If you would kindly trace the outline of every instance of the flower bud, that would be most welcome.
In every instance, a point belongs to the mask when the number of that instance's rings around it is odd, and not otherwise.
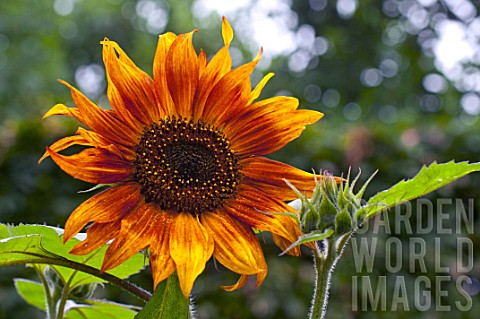
[[[360,174],[350,184],[349,174],[346,179],[337,178],[329,174],[325,174],[320,180],[317,177],[315,181],[316,186],[310,200],[304,196],[290,183],[286,181],[299,197],[302,205],[299,211],[300,224],[302,232],[306,234],[314,232],[317,233],[326,231],[329,229],[333,230],[335,235],[340,236],[355,231],[365,218],[356,212],[362,207],[361,199],[366,187],[375,174],[373,174],[357,194],[352,191]]]

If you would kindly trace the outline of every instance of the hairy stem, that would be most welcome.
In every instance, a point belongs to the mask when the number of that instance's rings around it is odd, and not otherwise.
[[[322,249],[319,248],[320,242],[316,241],[316,248],[314,251],[314,266],[316,275],[315,282],[315,287],[309,319],[324,319],[326,316],[329,294],[329,290],[331,283],[331,279],[336,263],[340,258],[351,237],[353,236],[354,232],[350,232],[336,239],[333,236],[323,240],[324,246]]]
[[[318,241],[317,244],[317,248],[314,252],[314,266],[316,274],[314,294],[309,318],[312,319],[325,319],[328,302],[329,291],[332,273],[337,259],[334,245],[335,243],[331,237],[323,241],[325,245],[322,253],[318,248]]]

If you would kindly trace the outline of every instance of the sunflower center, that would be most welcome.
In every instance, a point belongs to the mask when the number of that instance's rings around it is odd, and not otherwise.
[[[151,125],[145,129],[135,150],[136,152],[134,177],[141,187],[141,192],[147,202],[154,202],[163,210],[168,210],[178,212],[188,212],[195,215],[214,210],[222,206],[225,201],[235,195],[235,190],[241,179],[240,166],[238,158],[230,148],[229,142],[222,132],[207,124],[201,120],[197,122],[181,118],[169,117]]]

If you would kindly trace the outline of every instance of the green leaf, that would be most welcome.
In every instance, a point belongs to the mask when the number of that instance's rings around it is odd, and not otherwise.
[[[389,189],[379,193],[369,199],[366,206],[357,211],[357,216],[366,213],[367,219],[384,210],[427,194],[436,190],[470,173],[480,171],[480,163],[472,163],[464,162],[456,163],[452,161],[451,162],[440,164],[434,162],[429,166],[424,166],[415,177],[407,181],[403,180]]]
[[[6,238],[0,240],[0,266],[29,263],[50,258],[59,258],[59,257],[44,250],[41,246],[41,235],[26,235],[24,236],[18,236]]]
[[[64,319],[83,319],[88,318],[95,319],[99,318],[106,319],[124,319],[134,318],[139,308],[134,306],[127,305],[101,300],[96,300],[89,299],[81,301],[83,303],[78,303],[72,300],[68,300],[65,310],[66,315]],[[44,287],[40,282],[17,278],[14,280],[17,291],[22,298],[29,304],[41,310],[46,311],[46,304]]]
[[[0,239],[3,239],[9,237],[9,235],[7,225],[3,224],[0,224]]]
[[[65,310],[66,314],[65,319],[83,319],[88,318],[95,319],[99,318],[106,319],[125,319],[134,318],[137,312],[138,308],[132,306],[100,300],[85,300],[85,303],[77,303],[69,299]],[[44,311],[46,310],[46,306],[44,296],[44,289],[41,283],[29,280],[18,278],[14,280],[17,291],[20,295],[27,303]]]
[[[77,238],[82,236],[82,234],[64,244],[62,239],[63,229],[41,225],[23,225],[13,226],[0,224],[0,266],[16,264],[41,263],[57,265],[53,266],[65,281],[70,281],[70,288],[80,285],[93,283],[106,282],[103,279],[78,271],[74,265],[68,266],[69,262],[85,265],[98,269],[100,268],[107,248],[107,244],[89,254],[81,256],[73,255],[68,253],[75,245],[81,241]],[[109,271],[108,273],[120,278],[126,278],[144,268],[145,262],[145,257],[141,254],[137,254],[117,267]]]
[[[152,298],[143,309],[135,317],[135,319],[184,319],[188,318],[189,312],[189,300],[185,298],[180,288],[179,281],[176,272],[165,280],[159,283]]]
[[[29,304],[41,310],[46,311],[46,307],[45,292],[44,288],[42,284],[38,282],[19,278],[15,278],[14,282],[16,289],[20,296]]]
[[[69,301],[66,311],[65,319],[84,319],[86,318],[95,319],[99,318],[104,319],[129,319],[134,318],[137,313],[134,309],[136,309],[136,307],[121,304],[100,300],[87,300],[85,304],[80,304]]]
[[[328,228],[330,229],[327,229],[323,232],[316,230],[318,231],[313,231],[299,237],[298,240],[293,243],[279,255],[283,255],[293,248],[302,244],[310,242],[319,241],[325,239],[329,237],[334,233],[334,229]]]

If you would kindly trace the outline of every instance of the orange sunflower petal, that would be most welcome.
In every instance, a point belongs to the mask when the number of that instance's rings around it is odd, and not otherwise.
[[[88,223],[92,221],[96,223],[105,223],[115,221],[120,219],[131,211],[137,205],[140,195],[140,191],[137,183],[127,183],[109,188],[99,193],[88,199],[79,206],[72,212],[67,221],[65,226],[64,241],[66,242],[74,236]]]
[[[214,123],[216,127],[221,127],[225,124],[225,120],[233,114],[237,114],[239,110],[243,109],[248,102],[251,96],[250,76],[255,67],[258,63],[258,59],[238,67],[231,71],[221,78],[211,91],[206,101],[205,108],[203,115],[203,119],[209,123]]]
[[[93,130],[114,142],[129,146],[136,145],[138,138],[135,132],[128,126],[114,116],[112,111],[106,111],[100,108],[89,100],[86,96],[66,82],[64,81],[59,81],[70,89],[75,105],[77,106],[81,116],[82,122]]]
[[[237,126],[237,133],[231,137],[232,148],[236,151],[238,155],[264,155],[269,154],[282,148],[300,135],[308,124],[316,123],[324,114],[316,111],[306,110],[297,110],[290,112],[274,112],[262,115],[251,119],[251,121],[248,126],[241,128]]]
[[[131,149],[126,148],[121,145],[112,144],[112,142],[100,135],[94,132],[80,128],[76,131],[78,135],[70,136],[61,139],[57,141],[49,147],[51,151],[58,153],[74,145],[91,146],[98,148],[103,148],[116,155],[122,158],[126,159],[133,160],[134,154]],[[43,156],[39,159],[38,163],[41,163],[44,159],[50,155],[48,151],[46,151]],[[121,147],[122,151],[119,151]]]
[[[277,246],[283,251],[284,251],[294,242],[301,236],[303,235],[298,224],[295,219],[290,216],[284,215],[278,215],[277,218],[284,228],[289,236],[283,236],[278,234],[272,233],[272,238]],[[300,256],[300,247],[296,246],[288,251],[287,254],[294,256]],[[308,243],[305,245],[312,247],[312,243]]]
[[[272,237],[275,243],[280,249],[284,250],[303,235],[296,219],[283,213],[298,214],[296,210],[282,201],[277,201],[278,199],[267,194],[262,189],[245,186],[242,192],[241,199],[237,200],[237,205],[231,213],[241,220],[246,218],[251,220],[253,214],[259,222],[251,222],[251,225],[258,225],[253,227],[259,230],[268,231],[272,233]],[[296,256],[300,255],[300,247],[298,246],[288,251],[288,254]],[[312,248],[315,248],[313,243],[307,243],[306,245]],[[253,210],[264,216],[263,218],[257,214],[251,212]],[[265,221],[266,216],[270,216],[270,220]]]
[[[199,69],[196,54],[192,44],[192,38],[195,31],[188,34],[178,36],[171,46],[166,57],[166,70],[167,84],[178,115],[185,117],[190,117],[192,114],[193,103],[199,79]]]
[[[243,175],[246,179],[246,183],[252,186],[259,188],[272,195],[284,201],[290,201],[298,198],[294,191],[286,184],[285,180],[287,180],[295,186],[301,192],[310,197],[315,186],[314,178],[314,174],[310,173],[304,171],[283,163],[263,157],[252,157],[241,161]]]
[[[176,265],[181,289],[184,295],[188,298],[194,282],[198,275],[204,270],[206,262],[210,257],[213,251],[213,241],[208,235],[201,223],[189,213],[178,213],[175,217],[170,229],[170,254]]]
[[[150,245],[150,264],[154,281],[154,288],[162,281],[171,275],[176,270],[176,266],[170,254],[170,246],[169,241],[172,218],[170,214],[163,212],[159,212],[164,218],[158,218],[155,234]]]
[[[79,121],[83,123],[84,123],[84,121],[78,109],[76,108],[70,108],[63,104],[57,104],[51,108],[42,118],[43,119],[47,118],[51,116],[56,115],[70,116],[75,118]]]
[[[155,221],[156,214],[159,213],[153,205],[143,204],[139,204],[131,213],[121,220],[121,228],[115,239],[107,249],[101,269],[102,272],[116,267],[143,249],[149,246],[155,233],[157,224]]]
[[[222,24],[222,33],[224,40],[225,46],[217,52],[202,72],[198,86],[198,95],[193,112],[193,117],[195,121],[204,117],[205,104],[209,95],[216,84],[222,77],[230,71],[232,63],[231,57],[229,51],[229,46],[233,36],[233,30],[228,22],[224,17]]]
[[[261,81],[260,81],[252,92],[251,95],[250,99],[247,104],[247,105],[251,105],[255,99],[256,100],[259,97],[264,87],[268,81],[268,80],[274,76],[274,73],[268,73],[267,75],[263,77]]]
[[[49,147],[51,151],[55,152],[59,152],[68,148],[74,145],[77,145],[92,146],[85,138],[81,136],[76,135],[74,136],[70,136],[63,138],[59,140],[54,143]],[[44,155],[39,159],[38,163],[40,164],[43,160],[49,156],[49,152],[45,151]]]
[[[223,36],[225,46],[229,46],[232,40],[234,35],[233,30],[230,24],[225,16],[223,16],[222,19],[222,38]]]
[[[87,238],[73,247],[70,253],[77,255],[84,255],[89,253],[105,244],[110,240],[116,237],[120,228],[121,222],[118,220],[106,223],[95,223],[87,229]]]
[[[89,144],[89,145],[93,146],[97,148],[104,148],[121,158],[131,161],[133,161],[135,154],[133,148],[128,148],[122,145],[118,144],[113,144],[112,142],[101,135],[95,132],[90,131],[82,128],[77,129],[77,133],[85,139]]]
[[[215,243],[213,256],[221,263],[229,269],[237,273],[250,275],[267,271],[267,266],[260,246],[257,238],[251,229],[223,212],[219,211],[213,213],[205,213],[201,215],[201,220],[202,224],[213,238]]]
[[[238,281],[234,285],[226,286],[221,286],[222,289],[229,292],[236,290],[245,286],[249,279],[250,275],[241,275],[241,276]],[[256,276],[256,285],[257,287],[261,285],[266,277],[267,273],[267,271],[259,273]]]
[[[286,212],[295,213],[294,209],[280,200],[267,194],[260,189],[254,188],[244,184],[239,187],[238,194],[236,200],[225,204],[225,208],[229,214],[244,223],[258,230],[267,231],[282,238],[290,244],[298,239],[298,233],[296,230],[292,232],[293,227],[299,228],[295,221],[292,217],[281,214]],[[292,250],[292,253],[299,253],[298,247]]]
[[[276,96],[278,97],[269,98],[264,100],[258,101],[251,105],[242,109],[236,114],[231,114],[230,117],[225,119],[225,125],[222,130],[226,136],[233,136],[238,133],[239,128],[250,126],[254,124],[254,119],[274,112],[289,112],[297,109],[299,105],[298,99],[297,98],[282,96]]]
[[[132,128],[136,128],[141,132],[143,126],[148,125],[162,117],[160,111],[156,106],[154,102],[155,98],[153,91],[153,81],[148,74],[138,68],[116,42],[106,39],[102,41],[103,47],[103,58],[106,69],[108,84],[108,95],[112,106],[118,116],[126,120]]]
[[[109,184],[119,182],[124,180],[130,176],[133,168],[132,163],[126,161],[120,158],[116,155],[105,149],[99,149],[91,148],[83,150],[79,153],[68,156],[64,156],[57,153],[47,147],[47,152],[59,167],[68,174],[75,178],[95,184]]]
[[[237,282],[233,285],[225,286],[221,286],[221,288],[225,290],[230,292],[236,290],[245,286],[248,281],[249,277],[248,275],[241,275],[241,276]]]
[[[194,121],[204,117],[205,105],[208,97],[214,87],[218,82],[231,68],[231,58],[227,47],[223,47],[212,59],[207,65],[201,76],[198,87],[198,97],[195,103],[194,111],[193,115]]]
[[[169,91],[168,89],[166,73],[166,58],[171,46],[177,37],[174,33],[169,32],[159,36],[158,42],[153,65],[154,88],[155,90],[156,99],[158,102],[160,107],[166,115],[171,114],[176,114],[175,106]]]
[[[202,49],[200,49],[200,52],[198,56],[199,74],[199,78],[201,79],[203,73],[208,63],[207,56],[206,52]]]

